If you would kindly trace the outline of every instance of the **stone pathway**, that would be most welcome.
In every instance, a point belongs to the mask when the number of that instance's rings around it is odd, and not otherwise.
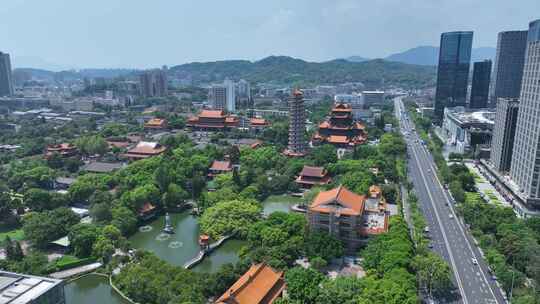
[[[102,264],[98,262],[94,263],[78,267],[77,267],[62,271],[53,273],[49,275],[51,277],[57,279],[64,279],[78,275],[83,274],[94,271],[102,266]]]

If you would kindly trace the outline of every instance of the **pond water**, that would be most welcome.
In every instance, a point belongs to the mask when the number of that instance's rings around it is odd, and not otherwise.
[[[171,235],[161,232],[165,225],[165,216],[159,217],[145,226],[140,227],[138,232],[129,239],[133,247],[147,250],[152,252],[162,259],[174,265],[182,266],[198,254],[199,250],[198,240],[199,234],[199,226],[196,217],[186,212],[178,214],[170,214],[171,222],[176,233]],[[205,257],[201,263],[193,268],[194,271],[205,272],[214,272],[218,270],[220,266],[226,263],[234,263],[238,261],[238,250],[246,243],[238,240],[228,240],[211,254]]]
[[[106,277],[90,274],[65,285],[64,289],[66,300],[66,304],[93,304],[97,303],[102,304],[129,304],[129,302],[116,293],[110,286]]]
[[[267,198],[263,203],[263,214],[268,215],[277,211],[287,212],[287,213],[291,211],[290,208],[292,205],[297,204],[302,202],[302,198],[292,196],[288,195],[272,195]]]

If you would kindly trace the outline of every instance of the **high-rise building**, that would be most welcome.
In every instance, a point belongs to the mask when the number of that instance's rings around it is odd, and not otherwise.
[[[226,110],[231,113],[236,111],[236,99],[235,84],[232,80],[228,79],[225,79],[223,84],[226,89]]]
[[[435,104],[435,119],[438,123],[442,122],[445,107],[466,106],[467,89],[470,63],[473,35],[472,31],[465,32],[459,31],[457,32],[447,32],[441,34],[439,60],[438,65]]]
[[[237,95],[242,98],[245,98],[250,99],[251,97],[251,90],[250,83],[247,81],[243,79],[241,79],[237,84]]]
[[[492,139],[492,143],[490,159],[494,167],[500,172],[506,173],[510,170],[516,127],[519,105],[519,99],[515,98],[500,98],[497,102],[496,115]]]
[[[302,91],[298,90],[294,90],[289,100],[289,131],[288,148],[284,152],[285,155],[296,157],[297,156],[303,156],[307,154],[307,146],[305,136],[305,116],[304,99]]]
[[[527,35],[528,31],[510,31],[500,32],[498,35],[496,55],[490,89],[490,102],[493,107],[499,98],[519,98],[520,96],[522,78],[525,53],[527,42]]]
[[[13,86],[12,75],[10,55],[6,53],[0,52],[0,96],[9,96],[13,95],[14,91]]]
[[[210,87],[209,92],[209,101],[213,109],[218,110],[225,110],[226,108],[227,94],[227,88],[222,85],[214,85]]]
[[[143,72],[140,76],[140,89],[142,97],[164,97],[168,95],[168,90],[167,69],[157,69],[155,70],[147,71]]]
[[[479,62],[475,62],[473,66],[473,75],[471,93],[469,107],[473,109],[487,108],[488,104],[490,80],[492,64],[492,60],[487,60]]]
[[[519,190],[528,207],[533,209],[540,210],[540,101],[540,19],[529,23],[529,28],[521,89],[520,100],[515,137],[515,141],[512,156],[510,174],[513,180],[519,188]]]

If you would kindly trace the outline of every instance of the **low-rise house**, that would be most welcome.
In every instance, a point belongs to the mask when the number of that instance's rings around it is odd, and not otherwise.
[[[324,185],[329,184],[331,180],[329,176],[327,171],[322,167],[304,166],[301,172],[297,178],[296,182],[300,187],[305,188],[310,188],[315,185],[316,186]]]
[[[59,144],[56,144],[48,145],[46,149],[45,156],[47,158],[51,157],[52,155],[56,153],[60,155],[62,157],[70,157],[74,156],[78,154],[78,152],[77,148],[73,144],[67,143],[63,143]]]
[[[148,130],[163,130],[168,128],[168,122],[166,119],[158,118],[153,118],[149,120],[144,124],[144,128]]]
[[[90,162],[82,167],[82,170],[85,171],[92,173],[110,173],[119,169],[123,167],[124,165],[123,163],[119,162],[112,163],[102,162]]]
[[[215,304],[270,304],[275,302],[283,293],[286,288],[286,285],[283,272],[275,270],[269,266],[263,263],[255,265],[252,265],[249,270],[240,277],[223,295],[219,297]]]
[[[208,176],[212,178],[212,177],[225,173],[232,172],[233,168],[233,167],[230,161],[219,161],[215,160],[212,164],[209,170]]]
[[[386,205],[379,187],[371,187],[369,197],[362,195],[356,194],[342,186],[340,186],[331,190],[320,192],[312,202],[308,209],[308,214],[310,230],[327,233],[342,241],[349,252],[356,252],[361,245],[369,235],[379,234],[387,231],[388,225],[388,215],[385,210]]]
[[[141,141],[133,148],[127,151],[128,152],[122,155],[131,161],[140,160],[138,159],[143,159],[159,155],[165,152],[166,148],[160,144],[155,142],[147,142]]]
[[[266,127],[270,126],[269,122],[266,119],[262,118],[251,118],[250,121],[250,129],[256,133],[261,131],[265,129]]]

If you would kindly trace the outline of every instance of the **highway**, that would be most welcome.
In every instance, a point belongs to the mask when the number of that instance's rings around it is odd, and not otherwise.
[[[418,135],[414,130],[414,123],[407,116],[401,97],[394,98],[395,106],[395,113],[407,144],[409,157],[408,166],[408,174],[414,188],[419,201],[419,206],[425,216],[429,229],[429,235],[433,246],[432,250],[442,256],[448,263],[454,275],[454,279],[458,294],[452,299],[438,299],[439,304],[444,302],[469,304],[480,303],[507,303],[502,292],[488,271],[488,268],[481,254],[463,223],[459,220],[454,210],[452,199],[437,177],[435,164],[429,151],[423,144]]]

